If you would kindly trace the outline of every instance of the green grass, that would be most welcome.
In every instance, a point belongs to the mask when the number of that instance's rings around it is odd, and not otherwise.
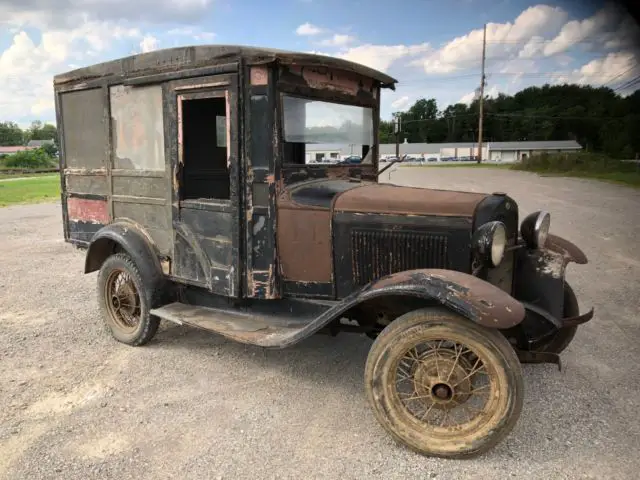
[[[640,188],[640,172],[636,173],[622,172],[576,172],[535,172],[543,176],[571,177],[593,179],[612,183]]]
[[[32,177],[52,176],[57,176],[58,174],[53,172],[35,173],[29,173],[11,174],[3,173],[1,168],[0,170],[0,180],[5,179],[17,178]]]
[[[0,180],[0,207],[17,204],[34,203],[50,201],[56,200],[60,198],[60,177],[57,175],[49,175],[12,181],[8,180]]]
[[[521,170],[533,172],[545,176],[554,176],[587,178],[636,187],[640,187],[640,165],[630,162],[626,162],[611,158],[601,154],[586,152],[575,152],[577,153],[554,154],[542,154],[533,156],[511,167],[515,170]]]

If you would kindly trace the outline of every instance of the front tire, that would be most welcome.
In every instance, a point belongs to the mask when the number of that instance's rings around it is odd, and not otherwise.
[[[150,306],[153,301],[153,290],[150,285],[146,285],[139,270],[131,258],[126,253],[119,253],[109,257],[103,264],[98,275],[98,295],[99,305],[107,327],[115,339],[128,345],[137,346],[145,344],[151,340],[156,333],[161,319],[150,315]]]
[[[559,354],[564,351],[573,340],[577,332],[578,326],[572,326],[574,327],[563,328],[559,330],[546,342],[537,348],[538,351]],[[566,318],[574,317],[579,315],[579,305],[575,294],[571,286],[565,281],[564,288],[564,300],[563,317]]]
[[[440,308],[429,308],[412,311],[403,315],[386,327],[372,345],[365,368],[365,384],[368,400],[378,421],[392,437],[419,453],[430,456],[457,458],[471,457],[486,452],[506,437],[516,424],[522,408],[524,387],[520,362],[508,341],[498,332],[478,325],[448,310]]]

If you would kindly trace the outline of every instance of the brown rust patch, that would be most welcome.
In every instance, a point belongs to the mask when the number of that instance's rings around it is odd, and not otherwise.
[[[309,87],[322,90],[332,90],[351,95],[357,95],[360,90],[373,91],[373,84],[372,79],[349,72],[325,67],[296,66],[292,66],[288,69],[292,74],[299,75]]]
[[[421,215],[456,216],[472,217],[478,203],[488,195],[486,194],[407,187],[384,184],[371,184],[348,191],[339,196],[335,205],[336,211],[369,213]]]
[[[252,86],[262,86],[268,84],[268,71],[267,67],[263,66],[253,66],[250,70],[250,81]]]
[[[585,254],[573,243],[561,237],[551,234],[548,235],[547,243],[545,248],[562,255],[565,261],[565,264],[572,261],[578,264],[587,264],[588,260]]]
[[[277,248],[282,276],[288,280],[310,282],[331,282],[332,276],[331,225],[331,212],[327,210],[291,209],[279,205],[277,216],[278,227],[277,234]]]
[[[85,199],[72,197],[67,200],[68,214],[70,220],[81,221],[105,224],[109,224],[108,206],[106,200]]]
[[[427,295],[454,309],[460,313],[465,312],[475,321],[484,326],[503,329],[515,326],[524,318],[525,310],[523,304],[497,287],[477,277],[465,273],[452,270],[434,269],[422,269],[399,272],[383,278],[373,283],[371,287],[372,291],[397,288],[401,292],[421,290]]]

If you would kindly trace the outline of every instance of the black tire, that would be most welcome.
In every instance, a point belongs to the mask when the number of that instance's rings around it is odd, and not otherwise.
[[[524,390],[521,365],[512,347],[501,333],[478,325],[446,309],[440,308],[427,308],[409,312],[398,318],[385,328],[372,345],[365,367],[365,386],[368,400],[378,421],[393,438],[417,452],[429,456],[453,458],[468,458],[484,453],[497,444],[509,434],[517,422],[522,409]],[[443,422],[437,427],[429,423],[429,415],[442,412],[447,419],[449,414],[474,398],[483,397],[476,392],[489,387],[486,403],[481,414],[474,417],[466,424],[442,428]],[[418,418],[404,402],[415,401],[429,405],[425,414]],[[398,368],[403,367],[400,371],[413,389],[410,394],[400,393],[398,385]],[[421,341],[440,342],[440,349],[420,353],[417,347]],[[474,385],[480,368],[486,368],[488,381],[482,388]],[[442,347],[442,340],[452,341],[454,350]],[[410,358],[415,360],[415,366],[410,368],[403,362]],[[445,380],[440,370],[449,370]],[[454,364],[453,351],[457,353]],[[477,359],[471,368],[473,358]],[[481,367],[476,367],[481,359]],[[403,399],[401,395],[411,395]]]
[[[114,338],[123,343],[134,346],[139,346],[148,343],[156,334],[160,321],[158,317],[150,315],[150,310],[154,304],[156,296],[154,286],[145,282],[139,270],[131,258],[126,253],[120,253],[110,256],[103,264],[98,275],[98,302],[107,327]],[[121,274],[130,281],[125,282],[125,292],[118,295],[114,295],[112,282],[118,281],[114,276]],[[122,302],[123,297],[128,303]],[[135,307],[131,303],[135,301]]]
[[[578,328],[578,326],[572,326],[574,327],[564,328],[559,330],[545,343],[536,348],[537,351],[554,353],[559,354],[565,350],[574,338]],[[565,318],[579,315],[579,305],[575,294],[571,286],[565,281],[564,292],[564,304],[563,315]]]

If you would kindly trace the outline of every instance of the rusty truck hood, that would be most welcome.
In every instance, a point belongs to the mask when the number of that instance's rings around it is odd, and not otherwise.
[[[385,214],[472,217],[478,203],[488,196],[488,194],[400,186],[389,184],[368,183],[342,192],[336,199],[334,205],[334,211],[341,212],[378,213]]]
[[[381,184],[373,182],[363,182],[335,179],[323,179],[291,185],[280,194],[278,201],[279,207],[299,209],[330,210],[337,212],[370,213],[409,215],[472,217],[478,203],[489,195],[485,193],[479,193],[400,186],[391,184]]]

